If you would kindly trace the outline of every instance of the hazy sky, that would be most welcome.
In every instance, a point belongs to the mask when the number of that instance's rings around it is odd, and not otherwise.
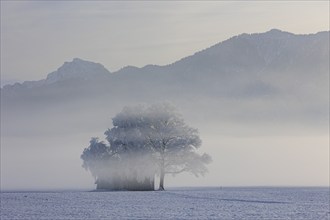
[[[65,61],[69,61],[76,57],[101,63],[111,71],[115,71],[127,65],[132,65],[140,67],[149,64],[165,65],[238,34],[244,33],[264,32],[274,28],[295,33],[313,33],[329,29],[329,1],[226,1],[208,2],[190,1],[175,2],[127,1],[123,2],[117,1],[1,1],[1,85],[18,81],[44,79],[48,73],[57,69]]]

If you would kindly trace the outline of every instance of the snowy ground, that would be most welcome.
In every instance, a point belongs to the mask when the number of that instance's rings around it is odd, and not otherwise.
[[[111,219],[223,219],[227,220],[232,219],[306,219],[310,220],[315,219],[330,219],[329,196],[329,188],[210,188],[182,188],[178,189],[172,189],[162,192],[157,191],[151,192],[1,192],[1,219]]]

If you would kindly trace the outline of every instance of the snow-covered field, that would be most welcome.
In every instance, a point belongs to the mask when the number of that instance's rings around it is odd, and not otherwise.
[[[166,191],[140,192],[82,192],[75,191],[69,192],[65,191],[61,192],[1,192],[1,219],[106,219],[223,219],[227,220],[232,219],[306,219],[310,220],[315,219],[330,219],[329,196],[329,188],[252,188],[173,188]]]

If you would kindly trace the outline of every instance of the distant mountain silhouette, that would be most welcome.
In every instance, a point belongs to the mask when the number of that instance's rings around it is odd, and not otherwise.
[[[49,74],[45,79],[4,86],[1,90],[1,104],[2,116],[10,124],[24,117],[26,113],[38,113],[41,118],[50,115],[72,112],[68,121],[73,120],[78,121],[77,112],[90,122],[94,119],[97,124],[99,120],[95,117],[109,117],[116,107],[132,103],[151,102],[166,100],[173,101],[187,111],[200,108],[204,112],[212,111],[209,115],[218,115],[225,120],[236,119],[246,120],[261,119],[285,119],[317,121],[321,123],[328,118],[329,78],[329,31],[305,35],[298,35],[274,29],[264,33],[244,34],[236,36],[168,65],[162,66],[150,65],[140,68],[128,66],[116,72],[111,73],[100,64],[82,60],[77,58],[70,62],[66,62],[57,70]],[[37,124],[44,119],[32,117]],[[9,133],[13,132],[14,127],[8,126]]]
[[[133,78],[144,77],[143,74],[153,73],[158,77],[171,78],[208,77],[207,74],[214,76],[223,77],[229,74],[234,76],[240,73],[253,72],[294,71],[306,71],[306,69],[316,71],[325,71],[328,69],[329,47],[329,32],[320,32],[316,34],[304,35],[296,35],[288,32],[284,32],[276,29],[273,29],[267,32],[258,34],[242,34],[229,39],[197,53],[191,56],[186,57],[172,64],[166,66],[148,65],[142,68],[138,68],[133,66],[127,66],[112,74],[100,64],[82,60],[78,58],[74,58],[72,62],[65,62],[58,70],[48,74],[46,79],[38,81],[28,81],[21,84],[22,87],[32,88],[51,84],[73,79],[79,79],[90,80],[107,76],[115,78],[127,78],[123,75],[134,75]],[[4,87],[8,89],[19,86],[19,83],[14,86],[8,85]],[[124,76],[117,76],[120,74]],[[166,75],[161,76],[157,74]]]

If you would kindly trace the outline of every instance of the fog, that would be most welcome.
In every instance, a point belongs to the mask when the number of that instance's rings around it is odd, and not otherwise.
[[[208,106],[203,102],[196,101],[191,105],[176,104],[189,125],[198,128],[202,141],[201,152],[206,152],[212,156],[213,162],[208,166],[209,172],[203,177],[198,178],[189,174],[180,174],[175,177],[168,175],[165,180],[166,187],[177,186],[301,186],[329,185],[329,143],[327,122],[322,119],[312,120],[313,116],[303,120],[304,116],[280,115],[273,115],[260,116],[259,110],[253,115],[249,115],[248,120],[243,117],[235,117],[240,113],[247,112],[247,110],[242,111],[244,101],[239,105],[223,105],[214,112],[206,110],[212,106]],[[16,118],[16,122],[10,121],[8,116],[2,117],[1,142],[1,190],[11,190],[24,189],[32,190],[55,189],[95,189],[94,179],[89,172],[82,168],[82,162],[80,156],[89,143],[90,137],[100,137],[101,140],[105,138],[103,134],[106,129],[112,127],[111,118],[121,110],[127,103],[113,105],[106,105],[99,110],[92,106],[84,111],[74,112],[57,111],[53,114],[36,112],[24,110],[24,115]],[[253,109],[258,109],[255,105]]]
[[[165,180],[166,187],[177,186],[316,186],[329,184],[329,158],[328,115],[327,93],[318,93],[313,100],[307,100],[288,97],[244,98],[240,97],[228,98],[210,98],[210,96],[156,96],[155,98],[136,94],[127,99],[125,94],[116,93],[113,97],[108,95],[92,98],[83,96],[79,98],[69,98],[70,101],[52,99],[45,101],[32,96],[30,100],[24,99],[14,105],[2,98],[1,109],[1,190],[90,189],[95,189],[94,179],[89,172],[82,168],[82,161],[80,156],[89,143],[90,137],[98,137],[104,141],[104,131],[112,126],[112,119],[125,105],[148,104],[160,101],[172,101],[177,107],[189,125],[198,129],[202,140],[201,152],[206,152],[212,156],[213,162],[208,166],[209,172],[203,177],[198,178],[189,174],[180,174],[175,177],[168,175]]]
[[[212,155],[213,162],[208,167],[210,172],[203,177],[197,178],[189,174],[181,174],[174,177],[168,175],[165,180],[166,186],[253,186],[327,186],[329,179],[329,140],[327,135],[319,136],[298,136],[294,135],[268,136],[239,137],[221,136],[221,134],[205,135],[201,130],[201,136],[203,143],[201,150]],[[80,158],[83,148],[88,146],[90,132],[85,134],[47,138],[30,139],[24,138],[1,138],[1,184],[2,190],[14,190],[23,189],[33,190],[56,189],[95,189],[94,179],[87,171],[82,168],[82,162]]]

